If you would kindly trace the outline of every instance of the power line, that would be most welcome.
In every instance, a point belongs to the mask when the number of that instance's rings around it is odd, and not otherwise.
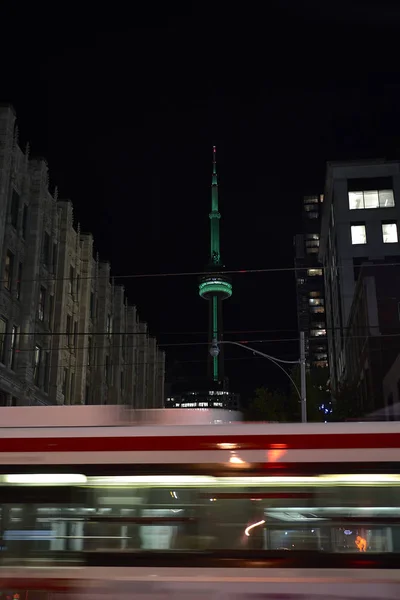
[[[198,277],[205,276],[209,277],[221,275],[248,274],[258,274],[263,273],[307,271],[309,269],[331,270],[333,268],[338,270],[359,268],[361,270],[366,267],[374,268],[379,267],[393,267],[400,266],[400,262],[388,263],[368,263],[365,265],[338,265],[326,267],[322,265],[312,266],[272,267],[256,269],[241,269],[213,271],[193,271],[171,272],[164,273],[160,272],[156,273],[139,273],[116,275],[103,275],[97,274],[78,277],[80,281],[93,280],[101,280],[105,279],[111,282],[115,280],[132,279],[162,278],[169,277]],[[30,279],[21,278],[17,283],[42,283],[58,281],[71,281],[70,277],[53,277],[45,278],[37,277]],[[0,283],[7,284],[9,280],[3,279]]]

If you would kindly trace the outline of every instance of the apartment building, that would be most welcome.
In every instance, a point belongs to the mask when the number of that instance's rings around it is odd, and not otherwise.
[[[73,204],[68,200],[59,200],[57,190],[50,192],[48,165],[44,159],[31,157],[29,147],[22,151],[19,146],[15,112],[11,106],[0,106],[0,267],[3,275],[0,287],[0,405],[75,404],[126,404],[132,407],[163,407],[164,399],[165,356],[147,332],[147,325],[140,322],[136,308],[128,305],[123,287],[113,285],[109,264],[94,256],[94,242],[91,234],[83,234],[74,223]]]
[[[320,238],[319,258],[324,267],[325,300],[329,362],[332,388],[337,389],[344,383],[359,386],[372,371],[371,361],[378,360],[378,353],[370,353],[368,360],[362,360],[361,346],[353,342],[360,334],[370,345],[372,337],[381,339],[380,346],[389,339],[389,335],[397,330],[398,313],[392,317],[389,326],[381,309],[386,297],[396,296],[393,286],[396,276],[393,265],[400,263],[400,248],[398,234],[400,215],[400,163],[396,161],[375,160],[361,162],[329,163],[327,169]],[[383,399],[383,393],[377,393],[377,388],[382,389],[383,372],[388,365],[381,365],[379,380],[364,389],[369,390],[367,399],[364,391],[362,405],[365,409],[376,408]],[[358,356],[354,355],[358,346]]]
[[[294,239],[295,253],[295,267],[297,302],[298,322],[299,330],[305,333],[307,367],[321,367],[326,368],[328,364],[324,282],[322,265],[319,260],[319,254],[321,219],[323,203],[323,195],[304,196],[302,208],[302,233],[297,234]]]

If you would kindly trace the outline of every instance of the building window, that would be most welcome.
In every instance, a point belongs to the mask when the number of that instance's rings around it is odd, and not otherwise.
[[[70,404],[72,399],[72,403],[74,403],[74,390],[75,378],[75,374],[76,373],[72,372],[70,378],[70,392],[69,394]]]
[[[307,216],[309,217],[307,218],[314,219],[318,219],[319,217],[319,213],[315,211],[310,211]]]
[[[310,336],[313,337],[317,337],[326,336],[326,329],[311,329],[310,332]]]
[[[18,266],[18,275],[16,285],[16,291],[17,299],[20,299],[21,295],[22,274],[23,272],[23,263],[20,262]]]
[[[309,298],[309,305],[312,306],[323,306],[324,304],[324,299],[322,298]]]
[[[85,404],[88,405],[90,401],[90,387],[87,383],[85,390]]]
[[[4,364],[5,364],[6,360],[6,336],[7,322],[4,318],[0,317],[0,362]]]
[[[66,400],[68,387],[68,369],[66,368],[64,368],[63,373],[62,388],[62,392],[64,396],[64,401]]]
[[[352,210],[378,208],[395,207],[393,190],[375,190],[373,191],[357,191],[348,193],[349,201],[349,209]]]
[[[11,337],[11,346],[10,350],[11,350],[10,364],[10,368],[14,371],[15,363],[15,358],[17,342],[18,328],[15,324],[12,328]]]
[[[79,296],[80,290],[80,277],[81,276],[77,275],[76,280],[76,292],[77,296]]]
[[[323,272],[321,268],[311,268],[307,270],[307,275],[310,276],[322,276]]]
[[[34,382],[36,386],[39,386],[40,378],[40,371],[41,365],[42,351],[41,347],[38,345],[35,346],[34,355],[34,365],[33,376]]]
[[[313,313],[321,313],[321,314],[325,312],[325,308],[322,306],[311,306],[310,308],[310,312]]]
[[[351,225],[351,237],[352,245],[360,245],[365,244],[367,243],[366,230],[366,226],[362,224],[358,225]]]
[[[45,288],[41,286],[40,289],[39,295],[38,310],[38,317],[39,321],[44,321],[45,312],[46,294],[46,290]]]
[[[112,334],[112,318],[110,314],[108,314],[107,319],[107,333],[110,338]]]
[[[11,218],[11,225],[15,228],[17,228],[19,211],[20,197],[18,193],[14,190],[13,191],[12,195],[11,208],[10,214]]]
[[[43,240],[43,253],[42,251],[43,262],[46,266],[50,266],[50,236],[45,230]]]
[[[321,296],[321,292],[319,291],[310,291],[309,294],[310,298],[319,298]]]
[[[76,321],[74,321],[74,325],[73,340],[74,348],[76,349],[78,345],[77,343],[78,339],[78,322]]]
[[[124,371],[121,371],[120,374],[120,390],[122,394],[124,390]]]
[[[49,297],[49,317],[48,315],[49,321],[49,329],[52,330],[53,324],[54,304],[54,296],[52,293]]]
[[[6,256],[5,262],[4,283],[4,287],[11,292],[13,280],[14,254],[10,251],[8,249]]]
[[[311,233],[306,234],[306,240],[310,240],[317,241],[320,239],[320,235],[317,233]]]
[[[109,365],[109,358],[108,354],[105,358],[105,381],[108,385],[109,381],[110,370]]]
[[[382,223],[382,229],[383,243],[397,243],[398,241],[398,234],[397,225],[396,221],[391,223]]]
[[[53,266],[53,272],[55,275],[57,268],[57,243],[53,242],[53,254],[52,258]]]
[[[67,345],[70,346],[72,345],[72,319],[71,315],[67,315],[66,324],[66,329]]]
[[[27,238],[28,220],[28,207],[25,203],[23,207],[22,227],[22,238],[25,240]]]
[[[88,339],[87,354],[87,366],[91,366],[91,362],[92,346],[92,339],[89,335]]]
[[[69,280],[68,283],[68,293],[71,294],[73,293],[74,277],[74,270],[73,266],[70,266]]]
[[[90,302],[90,318],[93,319],[95,318],[95,295],[93,291],[91,291]]]
[[[316,196],[308,196],[304,197],[304,204],[308,205],[309,204],[318,204],[318,197]]]
[[[49,388],[50,368],[50,352],[46,352],[45,354],[44,375],[44,380],[43,384],[44,390],[47,394],[49,392]]]

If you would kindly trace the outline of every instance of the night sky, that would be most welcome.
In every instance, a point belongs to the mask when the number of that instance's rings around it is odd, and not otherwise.
[[[400,158],[400,87],[398,33],[400,14],[397,2],[268,1],[262,14],[252,2],[238,4],[205,1],[177,6],[168,2],[169,15],[150,3],[140,12],[118,10],[118,3],[87,13],[68,4],[30,15],[13,2],[12,12],[2,14],[0,100],[16,106],[22,148],[29,139],[33,155],[43,155],[49,162],[51,189],[58,184],[60,197],[72,199],[82,231],[92,231],[101,260],[111,260],[113,275],[198,272],[207,264],[212,145],[217,145],[223,259],[229,270],[292,268],[293,264],[293,235],[299,230],[302,195],[323,192],[325,161],[381,157]],[[255,344],[258,349],[290,360],[298,357],[294,274],[291,270],[253,274],[234,274],[234,297],[225,303],[225,339],[273,341]],[[206,342],[207,306],[198,296],[196,276],[117,279],[161,343]],[[273,387],[283,383],[281,373],[266,361],[240,350],[228,349],[226,366],[233,387],[249,395],[260,383]],[[194,376],[205,373],[205,345],[166,346],[169,374]]]

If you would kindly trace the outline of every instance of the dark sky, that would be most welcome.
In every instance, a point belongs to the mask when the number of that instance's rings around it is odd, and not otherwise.
[[[151,2],[140,12],[120,8],[118,3],[87,12],[80,6],[56,3],[57,10],[35,6],[31,15],[16,1],[2,19],[0,100],[14,103],[18,116],[21,143],[30,140],[32,153],[48,158],[52,186],[58,185],[61,198],[71,198],[83,231],[92,231],[100,258],[111,261],[114,275],[202,271],[208,259],[208,213],[210,208],[211,146],[217,144],[223,257],[227,268],[237,270],[293,267],[293,236],[300,225],[301,198],[304,194],[323,191],[325,161],[378,157],[398,158],[400,154],[400,91],[398,37],[400,18],[399,2],[270,0],[266,3],[203,2],[167,3],[169,14]],[[288,359],[298,358],[297,342],[283,341],[298,337],[293,271],[234,275],[234,296],[225,305],[225,330],[227,340],[278,340],[256,346],[261,350]],[[195,276],[119,279],[162,344],[206,341],[207,305],[197,297]],[[266,361],[241,351],[227,352],[227,366],[233,385],[246,393],[263,383],[273,387],[282,383],[280,372]],[[166,346],[169,367],[193,375],[205,372],[205,346]]]

